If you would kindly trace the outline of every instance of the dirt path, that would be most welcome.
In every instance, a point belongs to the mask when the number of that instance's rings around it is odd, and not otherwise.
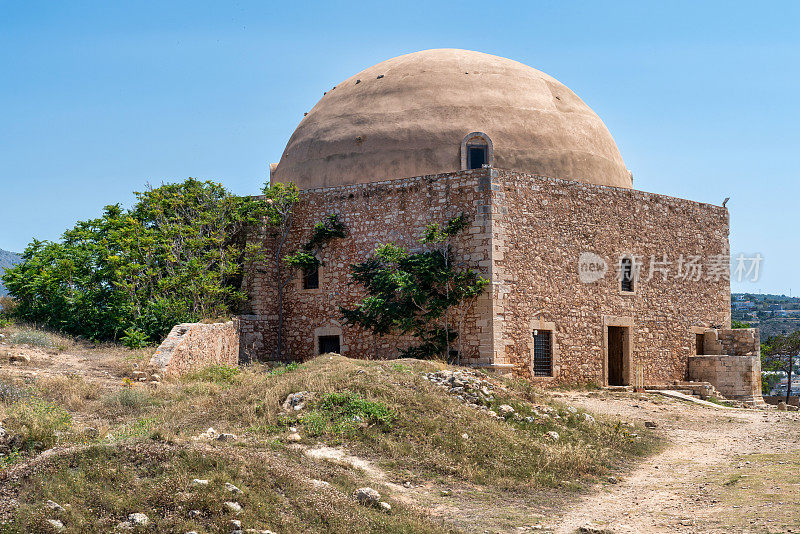
[[[717,410],[652,395],[606,394],[595,397],[576,393],[565,395],[567,401],[590,410],[627,420],[651,421],[657,424],[657,431],[669,442],[666,449],[647,460],[617,483],[598,486],[595,491],[566,508],[549,526],[557,533],[571,533],[583,525],[591,524],[618,532],[731,532],[731,526],[723,521],[731,510],[731,505],[717,498],[710,486],[719,481],[721,474],[741,467],[739,457],[748,454],[786,453],[800,450],[800,434],[797,414],[773,411],[741,410]],[[775,515],[780,513],[776,506]]]
[[[14,346],[2,345],[0,349],[0,372],[28,379],[77,375],[102,389],[118,387],[125,376],[130,374],[130,370],[135,362],[142,359],[126,359],[103,349],[81,349],[73,346],[64,351],[26,346]],[[30,358],[30,362],[10,362],[8,357],[12,355],[25,355]]]

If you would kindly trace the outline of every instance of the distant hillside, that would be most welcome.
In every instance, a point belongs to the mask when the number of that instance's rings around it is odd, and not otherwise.
[[[21,262],[21,256],[18,254],[0,249],[0,277],[6,269]],[[7,294],[7,292],[0,279],[0,296],[3,296]]]

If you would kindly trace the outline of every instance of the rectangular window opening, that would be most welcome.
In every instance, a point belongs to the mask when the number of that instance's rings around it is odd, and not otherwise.
[[[319,289],[319,268],[320,267],[316,266],[312,268],[307,268],[303,269],[303,289]]]
[[[551,331],[543,330],[536,330],[533,335],[534,341],[534,354],[533,369],[535,377],[548,377],[552,376],[552,335]]]
[[[621,261],[621,291],[628,292],[634,292],[634,285],[633,264],[631,258],[623,258]]]
[[[483,165],[487,163],[487,146],[468,146],[468,169],[479,169],[483,167]]]
[[[325,335],[318,337],[318,353],[320,354],[335,353],[340,354],[340,336],[336,335]]]

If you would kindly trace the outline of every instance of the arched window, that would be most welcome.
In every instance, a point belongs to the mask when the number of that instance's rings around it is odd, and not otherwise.
[[[479,169],[486,165],[493,166],[493,148],[491,139],[484,132],[473,132],[464,137],[461,147],[461,170]]]

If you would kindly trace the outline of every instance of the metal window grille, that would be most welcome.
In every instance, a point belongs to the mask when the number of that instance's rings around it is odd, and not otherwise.
[[[534,334],[534,360],[533,364],[534,376],[552,376],[552,346],[551,331],[537,330]]]

